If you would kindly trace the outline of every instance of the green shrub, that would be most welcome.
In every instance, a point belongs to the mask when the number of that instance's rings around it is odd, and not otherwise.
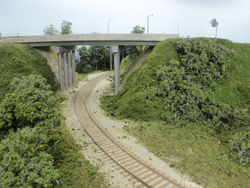
[[[243,165],[249,165],[250,163],[250,144],[249,131],[247,132],[240,132],[235,134],[230,141],[230,147],[232,152],[235,153],[235,157],[236,161]]]
[[[233,51],[227,48],[223,45],[217,40],[201,38],[197,39],[182,39],[177,42],[177,50],[180,60],[180,64],[185,70],[189,77],[190,81],[194,83],[199,83],[202,87],[202,89],[206,90],[211,88],[216,80],[223,78],[226,72],[227,66],[230,66],[227,62],[228,59],[232,58],[233,54]]]
[[[12,93],[7,94],[5,98],[0,105],[0,131],[1,135],[6,134],[10,129],[17,130],[17,128],[21,128],[27,126],[32,127],[36,126],[43,127],[41,126],[47,127],[43,130],[48,132],[48,136],[55,139],[57,134],[54,135],[52,130],[60,126],[60,122],[62,117],[58,108],[59,103],[61,102],[63,98],[60,95],[56,94],[50,90],[50,85],[46,84],[46,80],[40,76],[31,75],[19,78],[15,78],[10,85],[10,86],[13,91]],[[52,133],[49,132],[52,131]]]
[[[22,130],[18,129],[16,133],[12,132],[12,130],[6,139],[1,140],[0,145],[0,187],[49,187],[53,187],[56,183],[59,176],[57,172],[53,166],[53,157],[45,151],[49,147],[47,141],[47,136],[36,129],[27,128],[23,128]]]
[[[28,76],[24,76],[20,78],[16,78],[11,82],[10,87],[14,92],[6,94],[5,98],[0,105],[0,177],[0,187],[52,187],[58,182],[59,176],[53,165],[53,157],[51,154],[55,153],[57,144],[61,141],[61,136],[60,125],[62,118],[62,116],[59,110],[59,103],[63,100],[62,96],[53,92],[45,79],[38,75],[32,75]]]

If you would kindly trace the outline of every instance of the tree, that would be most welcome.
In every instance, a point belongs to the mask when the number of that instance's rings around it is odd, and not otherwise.
[[[64,20],[63,21],[61,24],[61,34],[72,34],[72,30],[71,29],[72,23],[68,21]]]
[[[131,59],[135,60],[136,56],[137,56],[141,53],[142,49],[142,47],[140,46],[130,46],[126,48],[127,53]],[[144,34],[145,30],[145,27],[142,27],[138,25],[132,28],[134,29],[130,32],[133,34]]]
[[[145,27],[142,27],[138,25],[137,24],[134,28],[133,26],[133,30],[130,32],[133,34],[144,34],[145,30]]]
[[[102,46],[93,46],[89,48],[90,56],[90,63],[93,69],[98,70],[105,70],[107,67],[109,63],[109,52],[106,47]]]
[[[82,47],[78,49],[78,50],[80,57],[80,61],[77,63],[76,68],[76,72],[81,73],[88,73],[92,68],[89,63],[90,61],[90,55],[89,50],[85,47],[87,46],[82,46]]]
[[[109,52],[107,48],[103,46],[92,46],[88,49],[84,46],[79,49],[78,50],[80,57],[80,61],[77,65],[76,70],[78,73],[86,73],[95,70],[106,70],[109,65]]]
[[[55,35],[59,34],[59,32],[53,24],[52,24],[48,26],[44,29],[44,34],[47,35]]]

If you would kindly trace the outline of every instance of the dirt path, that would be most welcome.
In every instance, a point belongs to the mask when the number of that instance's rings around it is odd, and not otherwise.
[[[105,129],[133,152],[140,156],[143,160],[152,165],[163,173],[166,174],[173,179],[175,179],[182,185],[186,187],[200,187],[193,183],[189,182],[187,177],[184,177],[180,175],[174,170],[147,150],[140,144],[136,144],[136,138],[129,135],[123,130],[123,126],[124,126],[128,123],[133,123],[133,122],[113,120],[105,116],[103,111],[99,106],[99,99],[107,87],[110,83],[106,80],[102,80],[95,88],[91,94],[89,100],[88,104],[88,108],[94,116],[102,125]],[[95,165],[100,167],[100,171],[107,173],[107,178],[110,183],[110,187],[134,187],[134,185],[130,182],[122,175],[108,162],[103,159],[103,155],[97,149],[97,147],[87,135],[84,131],[79,122],[74,112],[73,105],[73,98],[74,94],[71,93],[68,100],[65,105],[65,116],[67,117],[66,124],[69,129],[76,140],[76,142],[84,148],[81,151],[87,159],[88,159]],[[75,90],[77,91],[87,83],[82,81]],[[89,77],[89,79],[94,78],[102,74],[103,73],[98,73]]]

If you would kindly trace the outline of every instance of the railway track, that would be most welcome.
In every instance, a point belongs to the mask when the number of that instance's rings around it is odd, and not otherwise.
[[[112,167],[119,171],[133,183],[135,187],[145,187],[168,188],[178,188],[183,187],[178,184],[176,180],[172,179],[142,160],[123,145],[105,130],[88,109],[88,103],[89,97],[95,87],[99,82],[107,77],[107,74],[104,74],[90,81],[75,95],[74,104],[75,111],[80,122],[82,126],[89,136],[98,147],[104,158],[108,161],[112,163]]]

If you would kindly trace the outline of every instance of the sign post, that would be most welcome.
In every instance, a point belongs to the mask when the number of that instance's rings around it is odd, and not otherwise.
[[[210,23],[212,27],[216,27],[215,39],[216,37],[217,39],[217,31],[219,22],[217,22],[217,20],[215,18],[211,20]]]

